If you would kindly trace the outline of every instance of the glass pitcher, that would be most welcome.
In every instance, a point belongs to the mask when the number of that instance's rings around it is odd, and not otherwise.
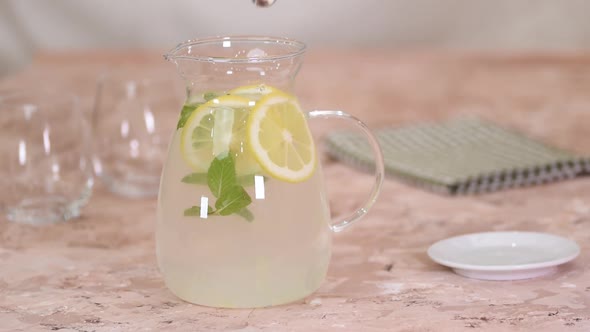
[[[291,39],[263,37],[218,37],[184,42],[164,57],[175,64],[186,85],[187,97],[170,144],[160,184],[156,235],[158,264],[168,288],[179,297],[189,302],[206,306],[236,308],[277,305],[301,299],[318,289],[325,276],[331,254],[331,233],[340,231],[366,214],[377,198],[383,178],[383,159],[378,143],[365,125],[354,117],[341,111],[321,110],[304,113],[292,91],[294,79],[302,64],[305,44]],[[339,118],[351,121],[365,133],[374,151],[377,166],[374,185],[366,203],[349,217],[336,223],[331,223],[328,203],[323,186],[321,169],[307,121],[314,118]]]

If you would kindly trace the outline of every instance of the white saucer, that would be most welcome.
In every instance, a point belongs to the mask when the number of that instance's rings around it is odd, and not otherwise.
[[[579,246],[574,242],[565,238],[545,233],[525,232],[487,232],[470,234],[449,238],[433,244],[428,250],[428,254],[431,259],[440,264],[451,268],[458,274],[471,278],[487,280],[515,280],[533,278],[549,274],[557,271],[557,266],[570,261],[577,257],[580,252]]]

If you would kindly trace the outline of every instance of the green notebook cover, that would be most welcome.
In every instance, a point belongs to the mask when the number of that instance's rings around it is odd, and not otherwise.
[[[384,154],[386,174],[414,185],[437,192],[451,194],[466,194],[487,192],[514,187],[534,185],[576,177],[590,170],[590,159],[559,149],[549,146],[518,133],[479,119],[463,118],[440,123],[424,124],[406,127],[383,129],[375,132]],[[328,136],[327,141],[328,154],[343,162],[362,169],[374,169],[374,161],[371,149],[361,134],[346,132],[338,132]]]

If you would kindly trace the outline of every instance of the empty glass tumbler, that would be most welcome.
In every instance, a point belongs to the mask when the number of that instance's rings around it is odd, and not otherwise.
[[[126,197],[138,198],[145,197],[155,197],[158,192],[161,171],[170,134],[175,125],[175,119],[170,115],[171,111],[178,108],[182,103],[182,89],[178,83],[161,76],[156,72],[144,72],[138,70],[123,70],[106,74],[99,80],[94,117],[94,168],[97,175],[110,191]]]
[[[81,111],[76,97],[67,93],[32,90],[0,92],[0,201],[8,219],[15,222],[33,224],[44,224],[67,220],[79,216],[81,208],[89,199],[93,182],[90,158],[91,138],[90,118],[88,112]]]

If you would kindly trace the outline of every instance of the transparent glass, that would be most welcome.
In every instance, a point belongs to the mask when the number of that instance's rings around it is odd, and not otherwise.
[[[0,178],[0,199],[8,219],[15,222],[31,224],[45,224],[63,221],[79,216],[82,206],[86,204],[90,196],[93,183],[90,152],[91,129],[89,125],[89,116],[78,107],[77,97],[64,93],[32,90],[30,91],[8,91],[0,92],[0,134],[2,141],[0,148],[0,170],[3,174]]]
[[[304,43],[282,38],[258,37],[221,37],[185,42],[164,57],[176,65],[186,84],[187,98],[169,148],[160,184],[156,235],[158,263],[168,288],[182,299],[197,304],[218,307],[260,307],[283,304],[303,298],[316,290],[325,277],[331,254],[331,233],[340,231],[366,214],[376,199],[383,179],[383,160],[378,143],[365,125],[357,119],[341,111],[323,110],[302,113],[292,92],[295,77],[301,66],[305,47]],[[349,217],[332,224],[321,171],[313,141],[309,133],[307,119],[334,118],[351,121],[365,133],[375,154],[377,164],[373,189],[364,205]]]
[[[177,108],[182,104],[182,89],[176,80],[157,71],[151,71],[144,68],[129,68],[106,73],[98,80],[93,122],[95,137],[93,146],[94,154],[94,168],[97,175],[110,191],[126,197],[136,198],[157,196],[161,172],[171,132],[175,126],[175,120],[169,116],[169,110]]]

